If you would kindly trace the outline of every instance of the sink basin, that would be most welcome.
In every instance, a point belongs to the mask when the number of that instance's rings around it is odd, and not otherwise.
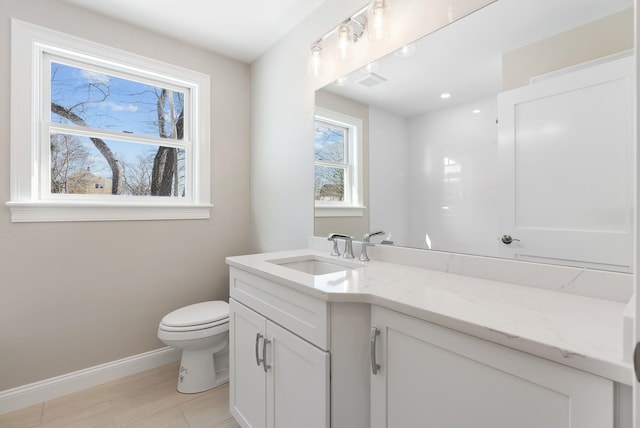
[[[313,275],[321,275],[350,270],[358,266],[354,264],[350,266],[349,262],[338,262],[331,259],[326,259],[315,256],[302,256],[299,257],[271,260],[269,262],[291,269]]]

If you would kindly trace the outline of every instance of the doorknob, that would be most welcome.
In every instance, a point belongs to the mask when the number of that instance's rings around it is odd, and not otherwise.
[[[509,235],[503,235],[501,238],[502,243],[509,245],[510,244],[514,241],[521,241],[518,239],[513,238]]]

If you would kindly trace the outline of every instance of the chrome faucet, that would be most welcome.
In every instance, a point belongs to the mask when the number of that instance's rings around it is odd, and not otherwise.
[[[374,246],[375,244],[370,242],[371,237],[381,235],[383,235],[387,232],[381,231],[377,231],[375,232],[369,233],[364,235],[363,241],[361,247],[361,251],[359,259],[361,261],[368,261],[370,260],[367,254],[366,248],[369,246]]]
[[[343,239],[345,242],[345,250],[342,256],[344,258],[354,258],[352,246],[352,242],[355,238],[351,236],[342,234],[334,233],[330,233],[327,238],[328,240],[333,242],[333,249],[331,253],[332,256],[340,256],[341,254],[338,247],[338,240]]]

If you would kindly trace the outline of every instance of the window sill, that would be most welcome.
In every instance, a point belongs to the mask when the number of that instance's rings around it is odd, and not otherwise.
[[[158,204],[91,202],[20,202],[10,201],[5,204],[11,209],[11,222],[37,222],[124,221],[149,220],[198,219],[209,219],[212,205],[182,204]]]
[[[315,217],[363,217],[366,207],[362,206],[315,206]]]

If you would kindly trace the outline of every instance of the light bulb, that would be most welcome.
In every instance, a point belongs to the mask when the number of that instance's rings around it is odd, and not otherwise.
[[[375,0],[370,3],[368,14],[368,37],[371,42],[380,42],[389,38],[390,33],[389,10],[386,0]]]
[[[335,51],[335,55],[336,59],[344,61],[352,59],[354,55],[354,38],[352,30],[348,22],[342,24],[338,27],[337,34],[337,42]]]
[[[316,43],[311,46],[309,57],[308,66],[308,72],[310,76],[315,77],[321,76],[323,74],[322,53],[322,48],[319,43]]]

